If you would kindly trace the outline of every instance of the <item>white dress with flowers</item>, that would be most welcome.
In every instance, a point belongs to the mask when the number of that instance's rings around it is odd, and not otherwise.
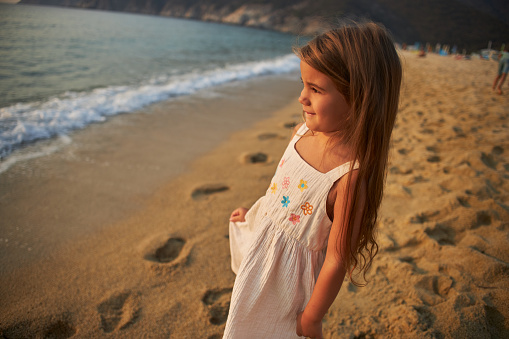
[[[321,173],[304,161],[295,149],[295,143],[309,130],[304,123],[290,143],[283,156],[266,194],[255,203],[247,213],[245,222],[230,223],[230,245],[232,260],[232,269],[237,275],[234,286],[224,338],[299,338],[296,334],[296,315],[305,308],[310,298],[325,258],[328,236],[332,224],[326,212],[326,204],[328,193],[335,182],[350,170],[350,163],[344,164],[326,173]]]

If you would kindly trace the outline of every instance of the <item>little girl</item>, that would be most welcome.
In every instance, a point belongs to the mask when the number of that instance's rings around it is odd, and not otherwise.
[[[283,156],[266,194],[249,209],[239,208],[232,213],[230,219],[230,243],[232,259],[232,270],[237,273],[224,338],[295,338],[301,336],[322,338],[322,319],[339,292],[346,273],[354,284],[358,285],[351,273],[357,268],[364,276],[378,250],[374,235],[377,213],[382,197],[391,134],[397,112],[402,71],[400,62],[392,40],[384,29],[372,22],[332,30],[317,37],[301,48],[294,50],[301,60],[301,77],[304,86],[298,101],[302,104],[305,123],[296,127],[292,139]]]

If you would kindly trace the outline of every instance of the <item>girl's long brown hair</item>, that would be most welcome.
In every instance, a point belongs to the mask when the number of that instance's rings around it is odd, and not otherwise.
[[[361,272],[364,280],[367,272],[378,249],[374,233],[377,221],[379,207],[382,200],[391,135],[397,113],[402,73],[402,67],[392,39],[386,30],[378,24],[368,22],[360,24],[350,24],[327,32],[316,37],[303,47],[293,49],[301,60],[330,78],[345,97],[351,108],[351,114],[339,133],[342,142],[346,142],[353,151],[352,169],[356,160],[359,164],[358,177],[353,188],[352,201],[348,202],[348,193],[344,205],[346,218],[341,229],[337,250],[353,284],[361,285],[353,279],[352,274],[356,268]],[[359,237],[356,244],[351,244],[354,221],[359,204],[360,190],[364,182],[366,190]],[[348,176],[347,192],[351,191],[351,176]]]

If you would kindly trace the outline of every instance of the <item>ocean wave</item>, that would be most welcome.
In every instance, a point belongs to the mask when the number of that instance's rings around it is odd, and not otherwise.
[[[52,97],[45,101],[29,103],[21,103],[0,109],[0,159],[4,159],[15,149],[25,144],[65,134],[72,130],[83,128],[92,123],[105,121],[108,116],[136,111],[149,104],[179,96],[192,94],[200,90],[234,81],[244,80],[264,75],[288,73],[299,69],[299,59],[292,54],[273,59],[227,66],[223,68],[202,72],[197,72],[174,76],[160,76],[144,83],[134,86],[114,86],[95,89],[89,92],[67,92],[57,97]]]
[[[10,156],[6,159],[0,162],[0,174],[4,172],[10,168],[10,167],[18,162],[40,157],[48,155],[54,153],[62,147],[71,143],[72,139],[66,135],[61,135],[57,138],[56,142],[49,145],[45,145],[39,148],[38,150],[24,153],[14,154]]]

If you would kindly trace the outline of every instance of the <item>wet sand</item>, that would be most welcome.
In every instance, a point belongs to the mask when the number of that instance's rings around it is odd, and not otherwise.
[[[14,231],[16,226],[46,224],[53,228],[42,242],[55,238],[50,255],[34,246],[31,252],[44,253],[16,263],[15,250],[2,248],[1,259],[9,268],[0,277],[0,333],[8,338],[27,337],[87,338],[92,337],[221,338],[235,276],[230,269],[227,219],[232,209],[242,205],[248,207],[264,193],[291,134],[291,125],[301,121],[297,99],[300,83],[272,88],[288,106],[268,108],[263,100],[247,102],[237,95],[230,108],[245,104],[270,113],[252,120],[255,124],[216,142],[207,139],[197,152],[175,164],[164,152],[185,145],[154,131],[157,146],[143,147],[146,134],[162,125],[164,120],[157,118],[144,130],[139,130],[141,116],[125,116],[117,122],[130,133],[104,134],[108,124],[98,125],[93,140],[103,140],[80,149],[79,132],[72,136],[73,144],[51,156],[37,159],[17,173],[15,166],[1,175],[0,180],[15,172],[7,193],[1,193],[2,214],[14,210],[2,228]],[[325,338],[434,338],[500,338],[509,336],[509,185],[509,92],[499,97],[490,88],[496,69],[495,63],[477,60],[468,61],[430,55],[423,59],[405,52],[403,58],[405,71],[400,110],[394,135],[385,196],[381,210],[379,236],[380,251],[368,276],[369,284],[361,289],[346,282],[324,321]],[[198,113],[210,108],[211,104],[182,100]],[[60,208],[70,215],[58,227],[54,225]],[[59,238],[63,225],[75,226],[76,230]],[[174,110],[159,104],[155,109],[163,116]],[[33,226],[30,234],[44,235],[44,228]],[[246,97],[264,97],[260,87],[256,93],[246,93]],[[60,166],[72,154],[79,160]],[[100,220],[91,225],[89,219],[96,214]],[[25,172],[40,180],[28,180]],[[215,129],[212,118],[206,126]],[[135,161],[133,154],[146,160]],[[166,122],[176,123],[172,115]]]
[[[69,135],[72,141],[68,146],[57,140],[49,140],[18,153],[32,153],[57,146],[59,150],[50,155],[16,163],[0,175],[0,213],[2,220],[0,231],[0,274],[38,259],[51,256],[54,249],[89,235],[131,215],[145,206],[146,202],[158,188],[186,170],[192,161],[226,139],[233,131],[246,128],[254,122],[268,117],[277,109],[287,104],[299,89],[298,74],[290,74],[279,78],[269,77],[228,85],[151,106],[140,112],[112,117],[107,123],[93,125]],[[24,154],[13,154],[18,158]]]

